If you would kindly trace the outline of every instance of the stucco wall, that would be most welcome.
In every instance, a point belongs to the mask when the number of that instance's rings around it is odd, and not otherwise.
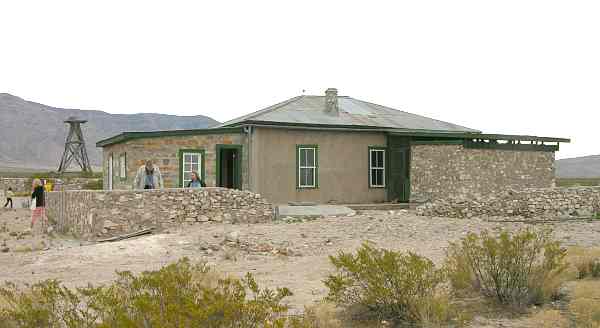
[[[274,219],[273,206],[258,195],[250,192],[223,188],[208,188],[199,189],[126,190],[100,191],[72,191],[48,192],[46,198],[47,215],[56,225],[57,230],[63,232],[73,232],[92,238],[136,231],[145,228],[153,227],[158,229],[185,224],[212,222],[249,223],[262,222]]]
[[[290,130],[266,128],[256,128],[251,143],[252,155],[251,189],[259,193],[273,203],[285,203],[289,201],[308,201],[322,203],[333,201],[340,203],[356,203],[383,202],[386,198],[385,189],[377,188],[369,188],[368,179],[368,146],[386,146],[386,135],[382,133],[322,131],[310,130]],[[296,189],[296,145],[313,144],[318,145],[319,188],[314,189]]]
[[[554,152],[477,149],[467,149],[460,145],[412,145],[411,150],[411,200],[438,199],[459,196],[468,196],[479,197],[490,193],[508,189],[541,188],[546,188],[554,186]]]
[[[104,179],[103,183],[104,189],[108,189],[108,158],[113,153],[113,189],[131,189],[137,171],[144,163],[146,159],[152,159],[161,171],[166,188],[173,188],[178,187],[179,171],[179,162],[178,153],[180,149],[203,149],[205,153],[205,181],[208,186],[216,186],[216,144],[238,144],[243,146],[242,155],[242,178],[243,190],[248,188],[246,139],[245,134],[227,133],[225,134],[213,134],[182,136],[170,136],[129,140],[123,143],[108,146],[103,148],[103,163]],[[127,180],[122,180],[118,177],[119,171],[119,155],[126,152],[126,162]]]

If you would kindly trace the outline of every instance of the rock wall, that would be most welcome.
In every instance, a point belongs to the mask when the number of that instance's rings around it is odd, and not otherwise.
[[[418,215],[464,218],[487,216],[496,216],[507,217],[518,216],[526,218],[567,218],[572,216],[581,217],[593,217],[600,211],[600,187],[573,187],[571,188],[549,188],[516,190],[494,193],[484,197],[471,199],[457,197],[437,200],[421,205],[417,209]]]
[[[534,188],[548,188],[554,186],[554,152],[481,149],[471,149],[465,148],[461,145],[411,145],[411,199],[415,201],[433,199],[443,199],[456,196],[475,197],[480,197],[499,190]]]
[[[109,157],[113,155],[113,189],[132,189],[134,179],[138,169],[145,164],[145,160],[152,159],[160,169],[166,188],[177,188],[180,171],[178,150],[183,149],[204,150],[205,159],[203,159],[206,185],[210,187],[216,186],[216,161],[217,155],[216,148],[217,144],[229,145],[234,144],[243,146],[242,157],[242,189],[248,190],[247,152],[245,148],[246,142],[246,136],[241,133],[220,133],[214,134],[175,136],[168,136],[156,138],[147,138],[130,140],[125,142],[103,147],[103,189],[108,189],[108,170]],[[125,159],[126,177],[119,177],[119,160],[122,155]]]
[[[129,190],[101,191],[69,191],[51,192],[47,194],[47,215],[55,224],[57,230],[63,233],[77,233],[87,239],[97,237],[108,236],[131,232],[151,227],[161,229],[171,226],[209,222],[254,223],[274,220],[274,211],[272,205],[264,200],[260,195],[245,191],[221,188],[204,188],[200,189]]]

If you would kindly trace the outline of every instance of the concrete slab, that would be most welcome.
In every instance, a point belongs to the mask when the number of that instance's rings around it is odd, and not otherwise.
[[[278,205],[278,217],[315,217],[338,216],[354,215],[355,211],[346,206],[334,205],[318,205],[300,206],[296,205],[292,206],[288,205]]]

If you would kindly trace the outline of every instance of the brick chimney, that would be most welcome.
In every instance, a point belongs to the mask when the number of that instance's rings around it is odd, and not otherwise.
[[[338,97],[337,99],[338,92],[336,88],[328,88],[325,92],[325,111],[326,113],[331,115],[338,116],[339,114],[338,101]]]

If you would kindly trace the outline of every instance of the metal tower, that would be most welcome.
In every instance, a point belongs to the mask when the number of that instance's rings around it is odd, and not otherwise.
[[[83,172],[92,172],[85,146],[81,125],[87,122],[87,120],[80,120],[74,117],[70,117],[63,122],[70,124],[69,132],[65,144],[65,148],[58,171],[61,174],[67,170],[74,159],[81,168]]]

